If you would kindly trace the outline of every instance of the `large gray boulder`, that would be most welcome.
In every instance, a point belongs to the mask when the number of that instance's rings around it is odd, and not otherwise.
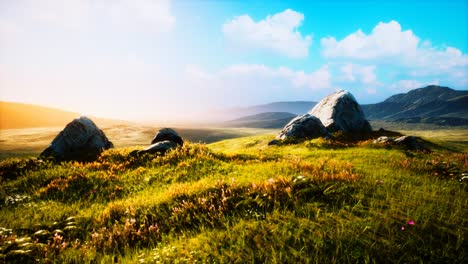
[[[304,114],[299,116],[298,116],[291,120],[279,133],[276,138],[281,140],[292,139],[312,139],[314,138],[328,136],[329,134],[327,130],[322,123],[318,118],[309,114]]]
[[[103,132],[103,131],[98,128],[92,120],[84,116],[81,116],[68,123],[64,129],[57,135],[51,143],[40,155],[42,157],[52,157],[58,160],[66,160],[89,161],[97,159],[101,152],[106,149],[113,148],[113,144],[108,139]]]
[[[309,111],[309,114],[318,118],[319,118],[323,125],[331,132],[342,131],[348,133],[367,133],[372,131],[371,127],[369,123],[366,119],[362,109],[350,92],[344,90],[340,90],[330,95],[321,100],[313,109]]]
[[[166,140],[174,142],[181,146],[183,146],[183,140],[176,131],[170,128],[162,128],[162,129],[158,131],[153,139],[152,138],[151,144],[154,144],[159,142],[166,141]]]

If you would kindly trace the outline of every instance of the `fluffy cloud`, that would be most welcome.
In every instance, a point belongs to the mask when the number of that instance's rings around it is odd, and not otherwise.
[[[372,31],[368,36],[360,30],[347,36],[338,42],[334,37],[321,38],[322,52],[323,56],[327,58],[342,58],[364,60],[372,60],[387,63],[385,62],[397,63],[403,66],[417,68],[429,67],[431,69],[441,71],[447,71],[456,67],[464,67],[468,66],[468,55],[464,54],[459,50],[453,47],[447,47],[443,49],[438,49],[431,46],[430,42],[426,41],[420,43],[420,39],[410,30],[403,31],[399,23],[395,21],[391,21],[387,23],[380,22]]]
[[[376,67],[375,65],[365,66],[355,64],[351,63],[347,63],[341,67],[341,73],[343,77],[343,81],[352,82],[360,82],[366,84],[371,84],[376,82],[377,78],[374,71]]]
[[[400,74],[408,75],[413,78],[436,77],[449,83],[464,87],[468,84],[468,55],[462,53],[459,49],[452,47],[446,47],[440,48],[432,46],[429,41],[422,41],[410,30],[403,30],[398,22],[394,21],[386,23],[380,22],[374,28],[371,33],[367,35],[360,30],[347,36],[341,40],[337,40],[333,37],[321,38],[322,54],[325,58],[337,60],[368,62],[377,65],[390,66],[397,67],[401,72]],[[353,81],[354,76],[353,71],[350,66],[345,66],[342,71],[349,81]],[[402,80],[401,87],[413,87],[418,83],[414,81]],[[369,81],[373,80],[372,79],[371,69],[367,69],[368,73]]]
[[[309,47],[313,41],[311,35],[302,36],[298,29],[304,18],[304,14],[288,9],[272,16],[268,16],[263,20],[257,22],[247,15],[238,16],[224,24],[222,30],[226,38],[233,44],[238,47],[248,49],[266,49],[289,57],[296,58],[307,57]]]
[[[369,59],[394,56],[402,56],[411,55],[415,53],[418,47],[419,39],[413,34],[411,30],[402,31],[399,23],[395,21],[387,23],[380,22],[373,30],[371,34],[367,35],[359,29],[358,31],[349,35],[339,42],[334,37],[322,38],[321,40],[321,44],[323,48],[323,56],[331,58],[342,57],[360,59]]]

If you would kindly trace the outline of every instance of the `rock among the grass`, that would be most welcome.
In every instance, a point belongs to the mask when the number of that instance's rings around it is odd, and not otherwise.
[[[100,155],[102,151],[113,147],[113,145],[104,134],[103,131],[98,128],[92,120],[84,116],[81,116],[68,123],[64,129],[57,135],[51,143],[40,155],[42,157],[52,157],[58,160],[67,160],[88,161],[95,160]]]
[[[411,150],[425,150],[426,148],[423,143],[419,138],[412,136],[403,136],[398,138],[397,138],[394,140],[395,144],[399,145]]]
[[[394,143],[394,139],[391,137],[386,136],[382,136],[378,138],[373,141],[373,144],[390,144]]]
[[[278,145],[280,144],[280,141],[276,139],[274,139],[269,142],[268,143],[269,146]]]
[[[386,136],[382,136],[373,141],[373,144],[378,144],[397,145],[403,147],[404,149],[411,150],[428,150],[424,143],[420,138],[412,136],[403,136],[396,138],[397,139],[390,137]]]
[[[159,130],[151,142],[151,144],[153,144],[164,141],[168,141],[166,140],[179,144],[177,145],[183,146],[183,140],[178,133],[174,130],[170,128],[164,128],[160,130]]]
[[[166,140],[165,141],[161,141],[151,145],[145,149],[137,152],[139,153],[136,154],[155,153],[159,153],[163,154],[167,152],[169,150],[178,147],[178,143],[172,141]]]
[[[368,133],[372,131],[370,124],[366,119],[362,109],[350,92],[344,90],[340,90],[330,95],[321,100],[313,109],[309,111],[309,114],[318,118],[319,118],[323,125],[331,132],[342,131],[348,133]]]
[[[293,119],[281,130],[277,136],[277,139],[285,140],[288,139],[311,139],[319,137],[328,136],[329,134],[327,130],[322,123],[318,118],[309,114],[305,114],[298,116]]]

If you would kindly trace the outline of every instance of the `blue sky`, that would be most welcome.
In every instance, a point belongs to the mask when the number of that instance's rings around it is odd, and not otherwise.
[[[437,84],[459,89],[468,89],[468,1],[298,1],[182,0],[178,1],[162,0],[41,0],[0,0],[0,100],[41,104],[104,117],[141,120],[167,120],[200,118],[200,113],[226,107],[254,105],[276,101],[317,100],[338,89],[348,89],[362,103],[376,103],[392,95],[430,84]]]

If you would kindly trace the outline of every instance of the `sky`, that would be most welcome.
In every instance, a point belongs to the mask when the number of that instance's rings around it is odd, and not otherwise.
[[[209,118],[210,114],[224,108],[241,107],[280,101],[317,101],[338,89],[349,90],[361,104],[380,102],[391,95],[434,84],[464,90],[468,90],[468,0],[384,1],[311,1],[165,0],[0,0],[0,100],[44,105],[96,116],[129,120],[192,120],[198,118]]]

